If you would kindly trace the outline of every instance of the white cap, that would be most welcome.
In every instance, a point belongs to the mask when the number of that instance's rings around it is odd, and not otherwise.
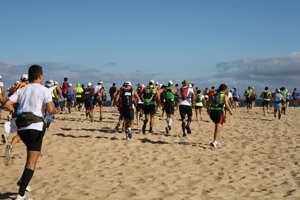
[[[72,87],[72,83],[69,83],[69,86]]]
[[[49,80],[49,82],[51,85],[52,86],[55,84],[53,80]]]
[[[150,82],[148,82],[154,84],[156,82],[154,80],[150,80]]]
[[[145,87],[145,85],[143,84],[140,85],[143,87]]]
[[[92,83],[90,82],[89,81],[87,85],[89,86],[92,86]]]
[[[288,89],[286,89],[286,92],[288,92]]]
[[[170,81],[169,79],[168,84],[173,85],[173,81],[171,79]]]
[[[21,79],[21,80],[25,80],[23,79],[28,80],[28,75],[26,74],[22,74]]]
[[[203,96],[208,99],[210,97],[207,95]]]
[[[125,85],[129,85],[132,86],[131,82],[130,81],[126,81],[125,84]]]
[[[162,87],[163,85],[164,84],[159,84],[159,87]]]
[[[0,79],[2,79],[2,76],[0,74]]]
[[[101,80],[97,82],[99,83],[97,84],[103,84],[103,81]]]
[[[159,85],[159,82],[156,82],[156,85]]]
[[[58,82],[56,81],[53,83],[56,85],[58,85]]]
[[[20,83],[20,81],[16,81],[15,84],[16,85]]]
[[[192,84],[189,84],[189,88],[192,88]]]

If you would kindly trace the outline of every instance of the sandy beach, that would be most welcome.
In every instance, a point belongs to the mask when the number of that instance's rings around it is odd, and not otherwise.
[[[243,199],[300,199],[300,109],[290,108],[281,120],[275,119],[272,113],[263,117],[261,108],[255,108],[248,114],[244,108],[233,111],[235,115],[227,117],[227,121],[222,132],[222,146],[219,150],[212,149],[209,145],[212,139],[214,125],[210,120],[208,115],[204,113],[204,122],[192,122],[192,134],[185,138],[181,138],[181,124],[177,112],[171,137],[164,134],[165,118],[157,117],[155,123],[154,133],[145,135],[140,133],[142,124],[135,126],[133,138],[130,142],[125,140],[125,134],[114,133],[114,128],[117,122],[118,114],[117,109],[104,108],[104,121],[100,123],[97,117],[94,123],[85,120],[84,112],[58,115],[45,136],[42,152],[42,156],[38,162],[37,169],[31,182],[32,191],[30,196],[38,200],[70,200],[74,199],[91,200],[156,200]],[[14,155],[13,163],[9,166],[5,165],[4,159],[5,145],[0,145],[0,199],[14,199],[18,190],[17,181],[21,175],[25,162],[25,147],[23,143],[19,143],[13,151]],[[4,131],[3,125],[5,120],[1,119],[0,132]]]

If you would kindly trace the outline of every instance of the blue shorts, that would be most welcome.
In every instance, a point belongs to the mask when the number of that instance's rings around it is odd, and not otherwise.
[[[281,108],[282,107],[282,103],[274,103],[274,108]]]

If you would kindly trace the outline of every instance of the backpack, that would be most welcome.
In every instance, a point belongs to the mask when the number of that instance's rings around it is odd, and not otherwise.
[[[221,94],[218,90],[211,98],[211,103],[212,101],[211,105],[214,109],[215,108],[223,107],[223,104],[221,104]]]
[[[156,90],[155,88],[147,87],[144,92],[143,98],[145,103],[152,103],[154,98],[155,92],[156,94]]]
[[[166,87],[165,99],[168,101],[174,101],[175,98],[175,94],[173,92],[173,88],[171,87]]]
[[[187,100],[188,99],[187,95],[188,91],[189,88],[187,87],[183,87],[180,89],[181,95],[181,99],[183,100]]]
[[[203,96],[201,94],[197,94],[196,98],[195,102],[196,100],[196,103],[199,103],[203,100]]]

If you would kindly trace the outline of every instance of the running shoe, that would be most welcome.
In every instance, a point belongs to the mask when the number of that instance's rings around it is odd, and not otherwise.
[[[210,146],[216,149],[218,148],[218,142],[217,141],[213,141],[210,145],[212,145]]]
[[[191,130],[189,126],[186,126],[187,133],[190,134],[191,134]]]
[[[27,193],[28,192],[31,192],[32,190],[31,186],[29,184],[26,188]],[[17,183],[18,186],[22,185],[21,184],[22,179],[20,179]]]
[[[183,133],[182,137],[186,137],[187,136],[186,133]]]
[[[22,196],[18,194],[16,198],[14,199],[17,200],[34,200],[26,195]]]
[[[166,133],[169,134],[169,127],[167,127],[169,126],[165,127]]]
[[[153,133],[153,129],[151,127],[149,130],[149,133]]]
[[[12,145],[11,144],[7,144],[5,152],[5,157],[7,161],[11,161],[12,157]]]

